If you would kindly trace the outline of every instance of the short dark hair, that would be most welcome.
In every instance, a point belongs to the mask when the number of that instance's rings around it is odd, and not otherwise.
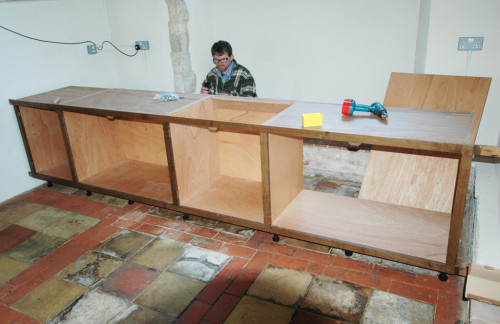
[[[221,40],[215,43],[214,43],[211,49],[212,56],[214,56],[216,54],[221,55],[225,53],[227,53],[229,57],[230,56],[232,55],[232,48],[230,44],[226,41],[223,41]]]

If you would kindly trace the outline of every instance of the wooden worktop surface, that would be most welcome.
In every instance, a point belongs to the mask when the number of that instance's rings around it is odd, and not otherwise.
[[[301,136],[314,136],[319,137],[325,133],[332,133],[387,138],[464,145],[469,145],[473,117],[471,113],[401,108],[387,108],[390,116],[386,122],[369,113],[355,112],[353,116],[345,116],[341,114],[341,105],[335,104],[300,102],[292,102],[290,106],[262,124],[267,132],[271,128],[281,128],[290,130],[290,135],[295,130],[301,130],[297,134]],[[169,116],[183,108],[187,107],[211,97],[206,95],[196,94],[178,94],[182,98],[176,101],[160,102],[153,100],[154,95],[162,92],[135,90],[92,88],[86,87],[67,87],[16,100],[10,100],[11,104],[53,109],[68,110],[93,113],[101,111],[133,114],[138,114],[138,118],[148,119],[148,116]],[[323,127],[302,129],[302,113],[323,113]],[[262,99],[248,99],[244,100],[262,102]]]

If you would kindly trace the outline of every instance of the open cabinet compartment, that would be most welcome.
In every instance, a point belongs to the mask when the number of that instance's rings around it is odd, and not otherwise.
[[[76,175],[79,182],[97,187],[149,198],[169,203],[173,201],[167,157],[163,124],[156,122],[89,115],[71,112],[63,112],[68,131],[68,136],[75,167]]]
[[[179,199],[180,205],[229,216],[247,221],[263,224],[264,220],[262,175],[261,162],[261,141],[259,133],[238,130],[238,128],[218,128],[202,126],[170,124],[171,135],[177,180]],[[287,107],[289,103],[246,101],[235,99],[210,98],[177,112],[173,116],[209,120],[261,124]]]
[[[302,189],[302,179],[303,139],[299,138],[269,134],[269,141],[271,222],[272,228],[295,232],[325,240],[330,240],[380,252],[380,256],[387,253],[429,261],[438,264],[445,264],[447,259],[452,207],[458,169],[458,159],[443,157],[417,155],[418,165],[404,165],[397,168],[397,160],[386,166],[373,166],[368,163],[360,193],[360,199]],[[442,169],[432,170],[431,174],[424,173],[428,159],[441,159]],[[385,172],[401,172],[400,183],[383,183]],[[440,199],[450,202],[443,208],[439,201],[425,205],[424,201],[437,193],[441,195]],[[381,199],[381,197],[401,197],[401,200]],[[423,197],[416,193],[428,192]],[[415,197],[420,197],[418,201],[411,201]],[[379,188],[373,195],[368,193]]]
[[[20,106],[19,109],[31,156],[36,173],[67,180],[72,180],[72,176],[62,132],[59,117],[57,112],[49,110],[31,108]]]

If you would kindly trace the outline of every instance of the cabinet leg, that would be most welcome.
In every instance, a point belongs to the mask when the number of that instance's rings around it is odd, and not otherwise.
[[[344,251],[345,255],[349,257],[353,255],[353,251],[346,250]]]
[[[182,215],[183,220],[187,221],[188,219],[189,221],[189,215],[187,213],[183,213],[183,217]]]
[[[441,281],[446,282],[448,279],[448,277],[446,273],[441,272],[438,276],[438,279]]]
[[[280,239],[280,237],[276,234],[274,234],[273,239],[274,242],[278,242]]]
[[[132,200],[128,200],[128,204],[130,205],[134,203],[134,201]]]
[[[86,194],[87,196],[91,196],[92,194],[92,192],[88,190],[87,190]]]
[[[52,182],[48,181],[47,183],[47,187],[53,187],[53,186]]]

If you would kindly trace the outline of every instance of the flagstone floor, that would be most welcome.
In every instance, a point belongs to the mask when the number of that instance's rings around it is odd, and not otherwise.
[[[186,222],[179,213],[94,193],[89,198],[83,190],[56,185],[50,188],[44,186],[0,205],[0,323],[274,323],[449,323],[466,322],[463,298],[463,277],[450,276],[447,282],[439,281],[435,272],[355,254],[349,258],[341,251],[329,247],[282,237],[279,242],[273,242],[270,234],[191,215]]]

